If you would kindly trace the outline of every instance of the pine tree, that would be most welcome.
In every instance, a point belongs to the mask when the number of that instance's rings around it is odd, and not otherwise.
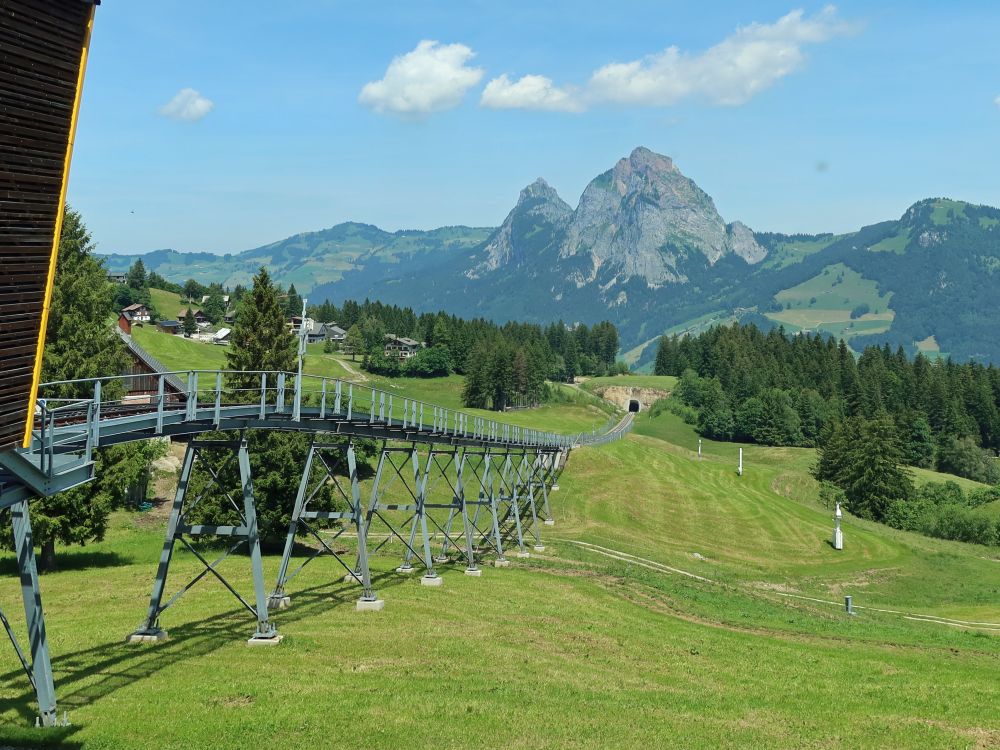
[[[302,314],[302,298],[297,292],[293,283],[289,287],[287,295],[285,309],[288,317],[299,316]]]
[[[141,258],[136,260],[127,273],[126,280],[127,286],[135,290],[141,290],[147,288],[147,276],[144,264]]]
[[[111,313],[112,286],[108,281],[104,267],[93,255],[94,246],[80,214],[67,207],[60,240],[51,311],[48,321],[42,376],[43,382],[90,378],[123,372],[127,364],[127,355],[123,344],[107,321]],[[39,500],[31,506],[35,540],[43,547],[40,565],[45,570],[55,569],[55,543],[80,544],[103,538],[114,497],[99,480]],[[92,387],[68,385],[46,389],[45,396],[52,398],[87,398],[92,396]],[[103,451],[97,457],[99,479],[117,459],[115,452]],[[112,382],[105,389],[103,399],[113,399],[122,396],[121,386]]]
[[[191,307],[189,306],[186,311],[183,323],[183,331],[186,336],[190,337],[190,335],[196,332],[198,327]]]
[[[254,277],[252,289],[248,292],[240,306],[230,336],[230,344],[226,350],[227,369],[239,371],[293,371],[296,367],[297,348],[295,340],[286,325],[284,311],[266,268],[262,267]],[[250,390],[259,389],[260,379],[258,375],[230,375],[230,387]]]
[[[670,375],[676,373],[671,371],[670,355],[671,341],[666,335],[660,337],[654,365],[654,375]]]
[[[253,286],[242,302],[234,324],[226,354],[228,369],[252,372],[244,376],[230,375],[228,382],[230,388],[247,389],[247,398],[256,399],[261,377],[251,371],[293,371],[296,366],[297,350],[296,343],[285,322],[284,310],[266,269],[262,267],[253,280]],[[253,430],[247,437],[261,540],[266,547],[278,544],[287,529],[309,443],[308,437],[304,434]],[[203,521],[219,524],[233,522],[232,507],[223,500],[204,509]],[[325,485],[313,502],[318,509],[332,509],[333,497],[329,487]]]

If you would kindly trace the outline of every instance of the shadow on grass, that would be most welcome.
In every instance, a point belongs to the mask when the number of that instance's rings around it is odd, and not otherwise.
[[[126,643],[124,630],[120,639],[70,653],[53,655],[53,666],[60,717],[67,710],[71,722],[74,709],[92,704],[120,689],[152,675],[163,668],[206,655],[235,642],[245,642],[253,633],[256,624],[241,605],[196,621],[178,624],[169,628],[170,638],[163,643],[142,645]],[[23,727],[3,727],[0,731],[0,745],[81,747],[68,741],[78,727],[33,730],[36,713],[34,693],[21,669],[0,674],[0,681],[23,683],[24,692],[13,700],[14,708],[23,720]],[[281,633],[281,626],[319,615],[333,606],[352,606],[360,591],[359,585],[344,583],[339,576],[335,579],[302,590],[289,589],[294,606],[285,610],[272,610],[268,614]],[[387,570],[372,576],[373,588],[385,590],[413,579]],[[135,614],[140,618],[143,607],[140,603]]]
[[[56,572],[63,572],[83,570],[95,568],[120,567],[132,564],[134,560],[129,556],[124,556],[116,552],[83,550],[75,551],[66,550],[58,554]],[[12,555],[0,560],[0,575],[19,576],[16,558]]]

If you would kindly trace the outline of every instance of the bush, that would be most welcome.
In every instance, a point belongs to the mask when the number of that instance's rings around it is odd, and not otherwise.
[[[440,344],[431,348],[423,349],[410,359],[405,361],[402,367],[403,374],[412,377],[421,377],[425,378],[447,376],[453,369],[452,359],[448,349]]]
[[[362,363],[362,368],[371,373],[391,377],[399,376],[401,372],[401,368],[399,360],[395,357],[387,357],[381,348],[376,347],[365,357]]]
[[[852,319],[857,319],[870,312],[870,307],[867,303],[863,303],[856,306],[851,310],[850,317]]]
[[[937,471],[954,474],[990,485],[1000,483],[1000,468],[993,453],[980,447],[972,437],[944,436],[937,446]]]
[[[674,414],[681,417],[684,422],[690,425],[696,425],[699,417],[697,410],[688,406],[672,395],[671,397],[658,399],[649,409],[649,414],[650,418],[654,418],[666,412]]]

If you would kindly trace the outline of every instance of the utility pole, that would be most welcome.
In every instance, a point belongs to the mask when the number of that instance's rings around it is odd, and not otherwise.
[[[293,421],[299,421],[301,414],[301,403],[303,371],[304,358],[306,353],[306,346],[308,333],[306,329],[306,308],[307,300],[303,298],[302,312],[300,320],[297,362],[297,371],[296,388],[293,412]]]

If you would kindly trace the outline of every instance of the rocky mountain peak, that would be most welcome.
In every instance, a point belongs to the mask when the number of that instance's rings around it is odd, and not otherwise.
[[[489,239],[484,249],[485,259],[464,274],[469,278],[474,278],[512,262],[520,264],[528,255],[528,248],[522,240],[524,234],[529,233],[534,236],[550,237],[570,220],[573,210],[544,179],[538,178],[520,192],[518,202],[505,219],[503,223]]]
[[[639,275],[651,287],[688,280],[682,266],[699,254],[712,266],[724,255],[739,248],[738,254],[748,262],[757,262],[767,254],[746,227],[739,225],[734,236],[718,212],[711,198],[691,180],[683,175],[670,158],[640,146],[587,186],[567,230],[567,237],[561,249],[562,257],[589,254],[592,260],[590,276],[578,273],[574,280],[578,285],[588,283],[601,276],[606,287]]]

